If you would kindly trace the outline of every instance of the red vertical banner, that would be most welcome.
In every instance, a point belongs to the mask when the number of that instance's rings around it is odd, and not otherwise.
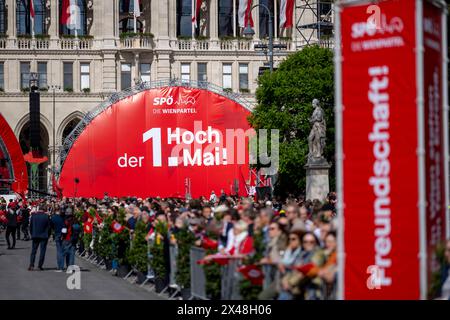
[[[423,59],[424,73],[424,118],[426,163],[425,167],[426,187],[426,220],[427,281],[430,285],[434,273],[440,275],[440,265],[436,254],[437,246],[445,244],[446,239],[447,211],[446,170],[445,166],[446,160],[446,136],[447,132],[444,114],[444,88],[445,84],[443,63],[446,51],[443,42],[443,28],[444,24],[442,10],[426,0],[423,4],[423,31],[424,53]],[[433,298],[431,291],[429,297]]]
[[[417,97],[416,2],[409,0],[388,0],[377,3],[375,7],[372,2],[341,5],[337,33],[341,35],[337,70],[338,145],[338,157],[341,161],[338,167],[338,189],[341,193],[341,272],[341,297],[345,299],[420,299],[420,274],[419,197],[419,161],[417,155],[419,140]]]

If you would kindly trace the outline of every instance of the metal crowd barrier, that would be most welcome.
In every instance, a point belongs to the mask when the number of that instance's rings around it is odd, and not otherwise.
[[[263,285],[263,289],[267,289],[275,280],[276,276],[275,278],[276,269],[273,265],[267,264],[263,264],[262,267],[262,271],[264,275]]]
[[[190,248],[190,258],[191,294],[191,299],[196,298],[204,300],[208,300],[206,293],[206,280],[204,270],[202,266],[196,263],[205,257],[205,250],[201,248],[195,247]]]
[[[170,269],[169,282],[169,286],[170,288],[175,290],[168,299],[172,299],[181,291],[181,287],[177,284],[176,280],[177,266],[178,246],[176,245],[171,244],[169,248],[170,260]]]
[[[241,300],[239,289],[239,285],[240,275],[237,269],[241,261],[237,259],[230,259],[226,265],[221,268],[222,279],[221,282],[221,300]]]

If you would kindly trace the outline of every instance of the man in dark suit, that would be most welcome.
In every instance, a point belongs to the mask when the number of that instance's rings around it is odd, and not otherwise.
[[[37,211],[31,215],[30,223],[30,227],[32,242],[32,249],[30,257],[30,264],[28,270],[33,271],[35,259],[38,247],[40,247],[40,254],[38,267],[42,272],[43,266],[49,234],[50,221],[47,212],[47,206],[44,204],[40,204]]]

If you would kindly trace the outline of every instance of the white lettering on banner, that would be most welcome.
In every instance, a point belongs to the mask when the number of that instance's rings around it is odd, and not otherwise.
[[[368,73],[371,78],[369,86],[368,97],[373,106],[372,111],[372,116],[374,121],[372,131],[368,137],[369,141],[373,144],[373,154],[375,161],[373,164],[373,174],[369,179],[369,183],[372,187],[375,198],[373,206],[374,210],[375,236],[375,241],[374,246],[375,252],[374,265],[377,269],[376,275],[377,279],[372,279],[376,287],[392,285],[392,279],[387,276],[387,269],[391,267],[392,262],[389,257],[392,247],[391,236],[391,211],[390,207],[391,203],[390,194],[391,194],[390,165],[389,157],[391,152],[389,131],[390,125],[389,120],[390,116],[389,97],[387,91],[389,84],[389,68],[386,66],[376,66],[368,68]]]
[[[183,143],[186,144],[191,144],[195,142],[199,144],[211,143],[215,142],[217,143],[221,143],[221,134],[219,130],[213,129],[209,125],[206,131],[200,130],[195,132],[195,135],[192,131],[184,130],[183,129],[183,133],[180,128],[175,128],[174,132],[171,128],[168,128],[168,144],[172,144],[173,141],[177,144]],[[196,126],[196,120],[193,125]]]
[[[381,15],[381,18],[378,24],[372,19],[368,19],[368,21],[361,22],[357,22],[352,24],[352,33],[351,35],[353,39],[358,38],[366,36],[365,35],[369,36],[373,36],[377,34],[392,34],[396,32],[399,33],[403,32],[404,26],[403,21],[398,17],[392,17],[388,24],[386,15]]]

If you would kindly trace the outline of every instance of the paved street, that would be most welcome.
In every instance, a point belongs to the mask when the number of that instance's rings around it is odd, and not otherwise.
[[[49,243],[44,266],[45,271],[28,271],[29,257],[31,249],[31,241],[18,241],[15,250],[7,250],[4,232],[0,232],[0,299],[49,299],[53,300],[58,299],[119,299],[123,300],[128,299],[133,300],[162,299],[155,294],[147,291],[120,278],[112,276],[109,272],[100,269],[82,259],[76,258],[76,263],[81,267],[81,290],[69,290],[66,285],[66,281],[69,275],[65,273],[56,273],[56,251],[53,243]],[[38,260],[37,255],[36,266]]]

